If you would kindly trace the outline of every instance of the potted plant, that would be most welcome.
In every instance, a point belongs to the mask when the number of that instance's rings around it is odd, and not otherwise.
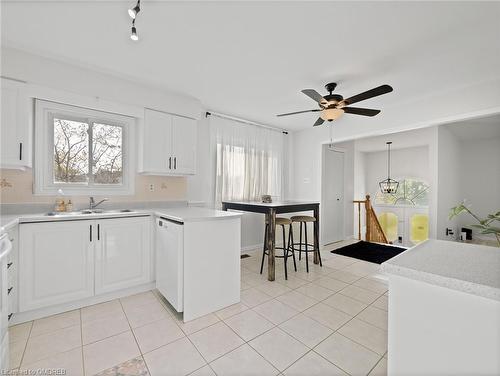
[[[500,222],[500,210],[493,214],[489,214],[484,220],[472,212],[465,202],[464,202],[452,208],[449,215],[449,220],[465,212],[472,216],[478,223],[470,226],[479,229],[481,234],[494,234],[500,248],[500,227],[494,226],[495,222]]]

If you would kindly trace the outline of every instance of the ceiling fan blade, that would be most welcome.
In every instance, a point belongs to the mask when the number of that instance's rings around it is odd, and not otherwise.
[[[324,123],[324,121],[320,116],[313,125],[314,126],[318,126]]]
[[[366,116],[370,116],[371,117],[376,115],[381,112],[380,110],[368,109],[364,108],[352,107],[343,107],[342,110],[346,113],[360,115]]]
[[[301,91],[301,92],[309,97],[318,103],[326,102],[325,101],[325,100],[316,90],[312,89],[305,89]]]
[[[294,112],[281,114],[275,115],[279,117],[284,116],[294,115],[297,114],[311,112],[317,112],[322,110],[320,109],[314,109],[310,110],[307,110]]]
[[[361,101],[368,99],[388,93],[393,91],[392,87],[388,85],[382,85],[380,86],[367,91],[351,97],[343,100],[342,102],[343,104],[348,105]]]

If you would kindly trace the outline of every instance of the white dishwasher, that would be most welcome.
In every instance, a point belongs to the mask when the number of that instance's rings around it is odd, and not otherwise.
[[[156,287],[159,291],[174,308],[179,312],[183,312],[183,285],[184,270],[183,253],[183,239],[184,227],[182,223],[173,221],[161,217],[156,219]]]

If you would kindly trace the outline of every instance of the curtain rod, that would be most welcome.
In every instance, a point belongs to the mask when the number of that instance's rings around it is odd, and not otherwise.
[[[205,117],[207,117],[211,115],[214,116],[239,122],[247,124],[253,125],[272,130],[276,131],[281,132],[284,134],[288,134],[289,133],[285,129],[279,128],[274,127],[251,121],[224,114],[210,111],[205,112]]]

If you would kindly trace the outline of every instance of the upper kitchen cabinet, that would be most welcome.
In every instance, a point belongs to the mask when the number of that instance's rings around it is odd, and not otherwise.
[[[196,171],[197,124],[196,120],[190,118],[173,115],[155,110],[145,109],[144,122],[142,126],[139,149],[140,150],[139,163],[139,173],[155,175],[193,175]]]
[[[1,78],[1,121],[0,126],[1,138],[0,161],[0,168],[17,169],[23,169],[32,165],[31,158],[31,141],[30,137],[31,131],[29,116],[32,111],[30,104],[30,100],[25,93],[24,84],[17,81]]]

